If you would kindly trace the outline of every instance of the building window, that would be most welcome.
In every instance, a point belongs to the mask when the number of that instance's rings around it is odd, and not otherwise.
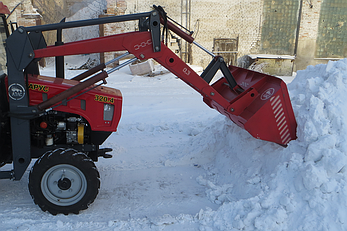
[[[347,46],[346,48],[347,40],[347,0],[324,0],[321,7],[316,48],[316,58],[342,58],[347,56]]]
[[[297,27],[298,22],[299,0],[264,0],[263,21],[262,28],[261,41],[261,45],[260,52],[267,54],[290,55],[294,55],[296,33]]]

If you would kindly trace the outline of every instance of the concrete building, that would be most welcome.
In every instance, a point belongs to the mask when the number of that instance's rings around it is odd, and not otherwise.
[[[10,10],[20,3],[12,17],[16,17],[18,24],[25,26],[31,11],[31,23],[49,23],[58,22],[65,17],[76,17],[77,12],[86,7],[93,10],[86,16],[99,17],[104,17],[108,15],[119,15],[151,11],[151,5],[163,5],[169,16],[190,30],[194,31],[193,36],[197,42],[216,54],[224,56],[229,64],[248,66],[250,59],[258,64],[264,63],[263,70],[271,74],[288,75],[294,71],[304,69],[308,66],[343,58],[347,56],[347,32],[346,28],[347,16],[347,0],[228,0],[224,1],[214,0],[85,0],[3,0]],[[173,35],[169,42],[169,47],[177,53],[181,58],[187,62],[205,67],[211,60],[210,56],[196,47],[187,44]],[[103,26],[96,29],[97,33],[105,35],[135,30],[138,25],[134,22]],[[114,53],[105,54],[106,60],[113,58]],[[33,16],[36,11],[40,16]]]

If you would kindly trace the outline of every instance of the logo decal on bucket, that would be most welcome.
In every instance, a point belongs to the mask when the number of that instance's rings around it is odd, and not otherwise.
[[[262,94],[260,98],[262,100],[267,100],[275,93],[275,89],[274,88],[270,88],[268,89],[262,93]]]

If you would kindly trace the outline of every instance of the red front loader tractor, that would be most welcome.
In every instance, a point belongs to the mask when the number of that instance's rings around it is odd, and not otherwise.
[[[29,179],[29,191],[34,201],[42,210],[55,214],[61,213],[65,214],[76,213],[88,207],[95,199],[100,188],[99,174],[94,163],[100,157],[109,158],[111,149],[99,147],[117,127],[121,116],[122,104],[122,96],[119,90],[103,86],[109,74],[135,61],[152,58],[169,70],[201,94],[205,103],[225,115],[256,138],[276,143],[285,146],[296,137],[296,123],[285,83],[278,78],[232,66],[227,67],[222,57],[216,56],[194,41],[190,34],[183,31],[174,23],[170,21],[161,7],[154,6],[154,11],[144,13],[68,22],[38,26],[17,28],[10,33],[5,15],[10,13],[4,5],[0,4],[0,33],[2,43],[0,47],[0,168],[7,164],[12,164],[12,170],[0,170],[0,179],[20,180],[33,159],[37,159],[30,172]],[[131,54],[135,57],[114,68],[106,70],[106,64],[101,64],[71,79],[64,79],[64,56],[105,52],[126,50],[126,54],[112,61],[116,61],[125,56]],[[212,56],[212,60],[201,75],[197,74],[165,45],[161,38],[162,32],[169,29],[187,41],[196,45]],[[63,29],[126,21],[137,20],[139,27],[138,31],[113,35],[68,43],[63,43],[61,39]],[[56,57],[56,77],[40,76],[38,62],[43,57]],[[57,31],[57,43],[53,46],[47,46],[42,31]],[[210,83],[217,70],[221,70],[224,76],[214,83]]]

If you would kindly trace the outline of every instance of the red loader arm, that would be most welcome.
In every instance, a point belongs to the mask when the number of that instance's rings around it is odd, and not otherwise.
[[[217,100],[223,107],[227,107],[229,104],[227,100],[214,91],[216,90],[207,83],[193,70],[175,54],[166,46],[162,43],[160,52],[153,52],[150,32],[131,32],[122,34],[114,35],[91,39],[78,42],[67,43],[62,46],[52,46],[42,49],[35,50],[35,58],[49,57],[54,56],[61,56],[94,53],[116,51],[122,51],[126,50],[130,53],[136,56],[139,60],[152,58],[169,70],[201,94],[207,97],[214,93],[213,99]]]

